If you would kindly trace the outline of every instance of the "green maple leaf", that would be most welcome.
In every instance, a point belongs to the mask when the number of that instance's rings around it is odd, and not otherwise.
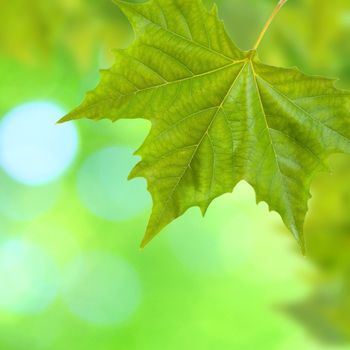
[[[116,51],[116,64],[110,69],[102,72],[101,82],[96,89],[88,94],[82,105],[66,116],[62,121],[84,118],[96,119],[107,118],[113,121],[123,118],[145,118],[152,122],[151,132],[137,153],[143,159],[132,171],[130,178],[145,177],[153,200],[153,210],[142,246],[146,244],[168,224],[191,207],[198,206],[204,214],[214,198],[233,190],[238,181],[245,180],[256,190],[257,202],[265,201],[271,210],[277,211],[303,248],[303,226],[307,208],[310,183],[315,172],[325,168],[325,160],[331,154],[337,152],[350,152],[350,125],[348,121],[350,106],[350,93],[335,89],[333,80],[308,76],[295,69],[286,69],[269,66],[260,62],[256,55],[256,49],[263,36],[263,32],[254,50],[243,52],[236,47],[226,33],[223,24],[218,18],[216,6],[209,12],[200,0],[154,0],[137,5],[117,0],[116,2],[132,23],[136,36],[135,42],[127,49]],[[281,0],[271,19],[286,1]]]

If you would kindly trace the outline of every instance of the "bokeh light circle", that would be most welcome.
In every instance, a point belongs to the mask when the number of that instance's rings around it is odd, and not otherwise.
[[[65,114],[64,110],[52,102],[32,102],[21,105],[15,108],[6,114],[0,126],[0,161],[3,168],[9,175],[19,182],[29,185],[39,185],[48,183],[59,177],[70,165],[76,154],[78,146],[78,136],[77,131],[73,123],[68,123],[60,125],[56,124],[57,120]]]
[[[132,157],[132,149],[124,147],[112,147],[100,150],[88,158],[83,165],[79,173],[77,185],[80,197],[85,206],[93,213],[97,216],[110,221],[122,221],[130,219],[142,212],[150,206],[151,202],[150,197],[146,189],[146,184],[144,179],[135,179],[131,181],[127,179],[130,172],[137,161],[136,157]]]
[[[140,303],[141,291],[141,286],[137,272],[126,262],[115,256],[97,252],[82,255],[73,260],[67,267],[64,277],[62,293],[64,301],[72,313],[81,319],[89,323],[99,326],[109,326],[118,325],[128,319],[133,315]]]
[[[58,284],[57,270],[54,262],[40,247],[28,242],[20,240],[10,240],[0,244],[0,281],[1,285],[0,292],[0,309],[10,312],[25,314],[34,314],[45,310],[56,297]]]

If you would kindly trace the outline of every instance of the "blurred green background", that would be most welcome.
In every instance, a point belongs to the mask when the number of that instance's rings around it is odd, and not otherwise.
[[[113,64],[111,48],[127,46],[133,39],[132,27],[111,0],[13,0],[0,2],[0,201],[0,350],[79,350],[236,349],[241,350],[350,349],[350,157],[334,156],[330,161],[334,170],[331,175],[322,174],[314,181],[306,230],[309,255],[303,258],[293,237],[284,228],[277,214],[269,213],[266,204],[256,205],[254,192],[246,183],[240,183],[233,193],[217,199],[211,206],[204,220],[195,208],[172,224],[143,251],[138,248],[150,214],[151,201],[144,182],[140,179],[129,182],[125,179],[137,160],[131,153],[141,144],[150,127],[146,121],[98,122],[84,121],[55,126],[56,120],[79,103],[86,92],[98,83],[98,70]],[[350,89],[350,0],[290,0],[273,23],[259,50],[259,56],[266,63],[283,66],[298,66],[303,72],[341,78],[337,86]],[[250,49],[278,0],[217,0],[219,11],[232,38],[243,49]]]

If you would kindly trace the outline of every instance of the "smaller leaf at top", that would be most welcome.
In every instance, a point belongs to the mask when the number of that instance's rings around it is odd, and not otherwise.
[[[145,118],[153,123],[150,133],[137,153],[143,158],[132,171],[130,178],[145,177],[153,200],[153,210],[142,245],[146,244],[168,224],[191,207],[198,206],[204,214],[212,201],[220,195],[232,191],[238,182],[245,179],[255,190],[258,202],[265,201],[271,210],[278,212],[286,225],[303,248],[303,226],[307,208],[310,183],[315,173],[323,168],[328,155],[337,152],[350,153],[350,93],[336,89],[333,80],[308,76],[296,69],[277,68],[264,64],[256,57],[255,50],[247,52],[239,50],[230,39],[218,17],[216,7],[208,11],[200,0],[154,0],[139,4],[115,1],[132,23],[136,36],[135,41],[129,48],[115,51],[116,63],[112,68],[102,72],[101,82],[96,89],[88,94],[82,105],[66,116],[63,121],[84,118],[96,119],[107,118],[113,121],[123,118]]]

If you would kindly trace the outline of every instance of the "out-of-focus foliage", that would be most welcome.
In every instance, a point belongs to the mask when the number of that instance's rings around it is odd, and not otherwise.
[[[51,61],[59,50],[64,50],[74,57],[80,68],[86,71],[96,59],[96,53],[109,57],[109,52],[114,45],[123,46],[129,40],[128,29],[120,12],[115,10],[112,1],[70,0],[53,1],[41,0],[26,1],[22,0],[14,1],[1,1],[0,6],[1,19],[0,24],[0,38],[2,54],[16,59],[21,62],[32,64]]]
[[[317,268],[314,274],[307,277],[313,286],[313,291],[305,300],[290,307],[289,311],[304,324],[312,330],[319,338],[331,343],[346,342],[350,341],[350,180],[350,158],[342,156],[332,157],[333,172],[332,176],[322,175],[315,180],[313,191],[314,195],[306,228],[308,252],[308,256]]]

